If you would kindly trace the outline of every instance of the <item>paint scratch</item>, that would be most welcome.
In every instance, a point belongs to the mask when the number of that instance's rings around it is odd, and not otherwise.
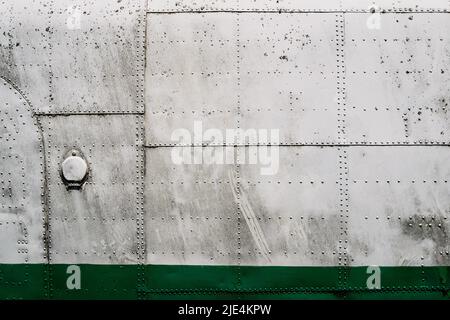
[[[240,196],[238,198],[238,190],[236,178],[232,170],[230,170],[229,173],[230,184],[232,189],[233,195],[236,201],[241,209],[242,214],[246,222],[251,234],[254,241],[259,251],[267,261],[271,262],[270,255],[270,250],[263,232],[257,220],[256,214],[253,210],[249,201],[245,194],[241,191],[239,192]]]

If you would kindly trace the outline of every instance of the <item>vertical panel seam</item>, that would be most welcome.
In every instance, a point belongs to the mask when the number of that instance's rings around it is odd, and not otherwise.
[[[337,73],[337,117],[338,129],[337,136],[339,145],[338,150],[339,208],[339,232],[338,255],[339,274],[338,287],[345,290],[347,287],[347,269],[349,261],[348,252],[348,223],[349,205],[348,182],[348,176],[349,172],[348,168],[347,153],[348,147],[341,145],[346,143],[346,119],[347,115],[346,104],[346,92],[345,57],[344,53],[345,41],[345,13],[340,13],[336,15],[336,51]]]
[[[241,287],[241,251],[242,247],[241,242],[241,199],[240,170],[240,166],[239,151],[237,147],[235,148],[236,154],[236,179],[237,207],[237,255],[238,259],[237,274],[237,288],[240,289]],[[236,63],[237,83],[237,129],[240,129],[241,105],[241,99],[240,92],[241,88],[240,67],[241,58],[240,49],[240,15],[238,12],[236,15],[236,41],[237,59]],[[237,1],[239,4],[239,0]]]
[[[145,113],[145,81],[146,59],[146,37],[147,33],[146,16],[146,0],[141,0],[139,9],[137,32],[137,55],[139,59],[136,63],[136,77],[137,81],[136,100],[139,106],[138,110],[144,113],[141,115],[136,115],[136,127],[137,131],[136,138],[136,147],[137,151],[136,168],[137,179],[136,184],[136,203],[137,215],[136,219],[137,229],[137,240],[139,244],[137,248],[138,259],[137,284],[137,295],[138,299],[145,299],[145,286],[146,282],[145,275],[146,247],[146,243],[144,217],[145,211],[144,212],[145,162],[145,149],[144,151],[145,129],[144,121]]]

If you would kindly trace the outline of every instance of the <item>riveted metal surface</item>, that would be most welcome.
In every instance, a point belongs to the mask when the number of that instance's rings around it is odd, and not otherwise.
[[[450,140],[448,124],[448,0],[327,0],[323,1],[265,0],[214,1],[130,0],[21,0],[0,2],[0,11],[0,82],[0,298],[43,296],[49,298],[125,297],[130,298],[193,297],[331,297],[337,291],[363,296],[411,293],[448,294],[449,246],[448,147]],[[202,129],[222,132],[280,129],[280,141],[271,142],[280,154],[268,163],[249,164],[247,156],[263,153],[268,140],[230,141],[207,141],[195,136],[195,125],[201,122]],[[62,179],[61,163],[72,148],[82,151],[90,170],[87,180],[80,190],[69,190]],[[176,164],[173,156],[195,144],[203,154],[218,154],[224,143],[233,156],[228,164]],[[66,285],[68,264],[79,264],[83,279],[83,290],[69,290]],[[382,289],[372,290],[366,284],[368,265],[380,265]],[[172,135],[179,128],[194,135],[191,141],[174,141]],[[261,172],[274,164],[272,176]],[[375,17],[380,24],[368,25]]]
[[[235,0],[230,1],[220,0],[210,1],[204,0],[200,1],[188,0],[177,1],[173,0],[148,0],[148,11],[166,12],[198,11],[216,11],[239,10],[246,11],[255,10],[259,11],[270,10],[275,11],[280,9],[289,10],[338,10],[340,6],[339,1],[329,0],[320,1],[306,0],[300,2],[293,0],[283,0],[279,1],[271,0],[260,1],[244,0]]]
[[[240,105],[240,128],[245,129],[253,128],[276,129],[280,130],[280,144],[329,144],[337,142],[337,123],[338,115],[336,85],[337,78],[336,57],[335,14],[285,14],[271,13],[257,14],[240,14],[239,85]]]
[[[206,128],[280,129],[280,171],[273,176],[262,176],[258,166],[239,164],[230,170],[233,200],[228,191],[220,189],[219,194],[230,198],[236,206],[235,237],[226,239],[229,248],[235,240],[238,257],[226,263],[237,265],[332,265],[339,266],[337,284],[344,287],[350,278],[347,267],[371,264],[404,265],[415,263],[396,257],[396,250],[405,250],[412,242],[407,240],[401,245],[396,244],[408,236],[388,237],[376,245],[374,241],[399,226],[384,226],[380,233],[362,215],[371,202],[390,197],[359,191],[352,184],[352,165],[365,163],[365,159],[354,160],[355,144],[398,144],[392,125],[395,118],[383,119],[373,126],[368,122],[379,119],[362,106],[362,101],[379,102],[381,109],[389,109],[392,102],[385,90],[390,83],[381,77],[373,84],[366,80],[364,67],[372,66],[374,75],[383,74],[376,47],[391,60],[391,67],[411,63],[405,55],[408,48],[405,42],[389,47],[383,43],[388,34],[394,32],[405,33],[404,20],[412,21],[409,15],[382,14],[382,19],[403,19],[396,30],[389,23],[384,30],[368,30],[366,24],[370,14],[364,13],[239,13],[234,11],[224,13],[186,14],[180,15],[148,14],[149,55],[147,93],[148,112],[146,119],[147,133],[147,166],[150,172],[174,172],[161,179],[161,185],[155,190],[146,182],[146,196],[158,202],[158,194],[171,195],[162,204],[161,212],[169,205],[172,215],[166,213],[147,230],[147,246],[157,243],[150,256],[152,263],[191,264],[220,264],[223,260],[204,250],[201,244],[210,233],[228,234],[234,225],[211,226],[204,224],[194,224],[181,218],[185,212],[218,212],[232,209],[217,201],[194,202],[205,194],[212,199],[210,187],[198,194],[177,190],[174,184],[191,185],[198,180],[221,179],[208,172],[212,165],[174,165],[167,146],[199,144],[171,141],[170,133],[182,127],[193,133],[194,120],[202,120]],[[446,64],[445,46],[439,46],[439,41],[428,43],[424,53],[421,47],[415,49],[424,68],[435,68],[439,60]],[[218,96],[227,90],[210,91],[203,82],[193,81],[196,71],[205,83],[216,75],[229,75],[230,89],[225,99]],[[197,110],[193,106],[210,100],[237,106],[235,110]],[[441,258],[428,258],[428,265],[436,265],[435,259],[444,266],[448,264],[445,257],[447,237],[439,237],[436,247]],[[398,189],[396,198],[386,205],[402,210],[413,200]],[[420,244],[410,252],[428,250],[433,246],[422,238],[438,237],[436,232],[413,235]],[[192,257],[184,258],[185,250],[195,241],[183,239],[183,235],[195,233],[197,243],[191,247]],[[425,208],[435,208],[433,199],[425,190],[421,196]],[[436,129],[436,125],[416,128],[416,134],[427,134]],[[359,131],[375,128],[389,141]],[[381,255],[383,246],[393,248],[390,257]],[[418,26],[427,22],[427,14],[420,13]],[[402,99],[401,92],[396,100],[408,108],[409,100]],[[399,149],[391,148],[386,153],[398,158]],[[440,153],[432,150],[429,161],[439,159]],[[173,234],[170,246],[161,234]],[[377,156],[378,146],[373,148],[374,159],[390,162]],[[360,34],[374,33],[370,40],[356,36]],[[421,100],[411,89],[410,101]],[[446,21],[436,20],[435,26],[446,26]],[[439,50],[437,55],[429,54],[434,46]],[[430,31],[434,37],[443,38],[438,32]],[[217,50],[215,40],[226,49]],[[371,172],[371,165],[367,164],[363,172]],[[223,237],[219,236],[220,249],[224,246]],[[179,52],[192,52],[179,58]],[[364,233],[371,234],[365,244]],[[190,87],[180,90],[179,83]],[[359,109],[367,113],[363,118],[359,113]],[[414,173],[420,166],[408,169]],[[395,50],[390,56],[384,51]],[[312,145],[308,147],[295,147],[295,145]],[[182,209],[187,203],[192,205],[187,209]],[[160,225],[167,229],[161,233]],[[309,173],[314,177],[304,179]],[[429,102],[429,95],[422,98]],[[208,220],[199,216],[199,221]],[[158,167],[165,162],[164,169]]]
[[[439,12],[450,10],[450,5],[447,0],[429,0],[425,1],[421,0],[323,0],[319,1],[313,0],[304,0],[300,1],[292,0],[264,0],[260,1],[248,0],[236,0],[232,1],[220,0],[209,1],[203,0],[199,1],[195,0],[183,0],[179,1],[173,0],[148,0],[148,11],[153,12],[173,12],[202,11],[277,11],[320,12],[330,12],[347,11],[345,12],[359,11],[370,12],[370,8],[376,7],[381,10],[401,12],[409,12],[413,11],[424,12],[434,11]]]
[[[48,13],[51,1],[42,0],[40,1],[16,0],[18,1],[1,1],[0,6],[1,17],[0,20],[1,25],[0,42],[0,76],[6,79],[8,79],[24,92],[32,103],[32,107],[38,110],[45,108],[49,105],[51,76],[50,72],[49,45]]]
[[[138,132],[134,116],[113,115],[109,116],[96,116],[79,115],[71,116],[43,117],[41,121],[44,128],[47,152],[47,166],[51,239],[50,259],[51,263],[69,262],[74,263],[136,263],[137,259],[136,186],[138,179],[136,175],[136,136]],[[66,153],[74,147],[83,152],[90,169],[89,177],[81,190],[68,190],[64,184],[60,175],[60,165]]]
[[[0,54],[4,57],[0,63],[0,69],[5,77],[10,78],[29,96],[39,113],[128,113],[143,112],[143,107],[140,101],[140,83],[144,61],[141,57],[144,45],[140,28],[142,1],[99,1],[75,0],[53,1],[20,1],[2,3],[2,18],[9,30],[2,35]]]
[[[146,149],[145,201],[147,252],[147,264],[236,264],[238,260],[237,243],[237,210],[236,199],[232,189],[236,179],[235,165],[176,165],[171,163],[171,153],[179,151],[181,147],[173,149],[166,148]],[[206,149],[217,148],[221,147],[211,147]]]
[[[2,248],[0,255],[1,261],[12,263],[42,263],[45,258],[44,243],[42,238],[43,228],[44,209],[41,196],[44,184],[42,150],[42,141],[37,124],[32,117],[32,110],[25,96],[6,80],[0,78],[0,95],[2,99],[0,107],[0,229]]]
[[[338,160],[338,152],[337,148],[295,147],[280,147],[279,152],[280,161],[278,172],[273,175],[261,175],[261,165],[245,164],[240,164],[240,195],[242,247],[242,264],[255,265],[287,265],[298,266],[337,265],[338,260],[339,222],[339,196],[337,185],[339,176],[336,167]],[[238,152],[248,152],[247,148],[238,148]]]
[[[2,241],[2,245],[3,249],[0,255],[0,259],[4,262],[9,263],[23,263],[27,262],[28,258],[28,233],[27,229],[22,222],[18,221],[15,217],[6,215],[2,213],[0,225],[0,240]]]
[[[181,145],[171,139],[171,133],[177,129],[184,128],[192,131],[194,121],[201,121],[205,131],[210,128],[223,129],[236,127],[237,119],[237,100],[236,93],[237,87],[236,14],[212,14],[203,15],[187,14],[182,16],[176,15],[164,15],[148,14],[147,19],[147,40],[146,103],[149,106],[146,113],[146,143],[150,145]]]
[[[331,14],[232,14],[209,13],[205,14],[164,15],[148,14],[148,51],[146,99],[149,107],[146,117],[147,129],[147,144],[153,146],[191,144],[171,140],[171,132],[183,128],[193,131],[194,121],[202,121],[203,131],[212,128],[222,130],[236,128],[247,129],[251,128],[280,129],[280,144],[329,144],[337,142],[337,115],[335,15]],[[321,52],[319,60],[316,54],[317,49]],[[273,47],[273,42],[277,42],[277,47]]]
[[[450,170],[447,164],[450,159],[450,150],[446,147],[434,147],[430,153],[430,147],[408,147],[354,147],[349,149],[349,165],[351,169],[349,177],[350,201],[350,212],[349,227],[351,265],[377,265],[396,266],[449,265],[449,239],[450,199],[448,195],[450,190]]]
[[[380,20],[380,29],[366,29],[367,14],[351,14],[346,16],[345,44],[347,76],[348,136],[349,142],[374,144],[378,143],[389,144],[414,143],[427,144],[438,143],[447,145],[450,141],[449,119],[448,114],[450,71],[448,67],[450,60],[448,53],[450,43],[446,34],[450,24],[450,20],[447,14],[420,13],[422,14],[382,14]]]
[[[433,11],[437,12],[446,11],[450,9],[450,4],[445,0],[432,0],[428,1],[416,0],[341,0],[341,8],[346,11],[363,11],[370,12],[371,8],[376,8],[377,11],[398,12],[414,12],[412,11],[421,12]]]
[[[52,7],[51,30],[51,67],[53,79],[51,104],[46,112],[97,112],[101,113],[110,112],[143,112],[142,106],[136,101],[139,77],[137,75],[138,69],[142,67],[142,60],[138,55],[142,43],[139,38],[138,20],[140,9],[140,1],[105,1],[66,0],[54,2]]]
[[[163,148],[147,149],[146,200],[145,204],[148,253],[148,264],[196,264],[293,265],[333,265],[337,263],[338,226],[339,216],[338,207],[339,197],[336,187],[338,176],[335,170],[338,156],[336,148],[284,148],[280,149],[281,162],[279,173],[273,176],[261,176],[258,165],[242,165],[238,174],[234,165],[178,165],[170,164],[172,149]],[[240,153],[249,151],[242,148],[232,148],[232,152]],[[208,147],[204,150],[217,149],[221,147]],[[320,163],[315,162],[317,158],[323,159]],[[237,259],[237,251],[242,252]],[[181,147],[174,149],[181,152]]]

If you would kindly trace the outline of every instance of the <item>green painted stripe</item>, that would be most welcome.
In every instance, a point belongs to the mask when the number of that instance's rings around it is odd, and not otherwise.
[[[365,286],[368,276],[366,267],[267,267],[233,266],[143,265],[79,265],[81,272],[81,289],[68,290],[66,284],[69,274],[66,273],[68,265],[24,264],[0,264],[0,299],[217,299],[344,299],[415,298],[448,299],[450,287],[450,267],[381,267],[381,290],[370,290]]]

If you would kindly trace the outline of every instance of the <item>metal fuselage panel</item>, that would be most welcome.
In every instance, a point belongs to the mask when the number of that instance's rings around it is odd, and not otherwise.
[[[355,1],[351,0],[300,1],[182,1],[158,0],[84,1],[17,0],[0,3],[0,192],[0,264],[46,264],[252,266],[337,267],[382,266],[449,267],[450,169],[450,121],[448,113],[450,74],[450,1],[442,0]],[[84,154],[90,173],[80,190],[69,190],[60,175],[64,155],[74,147]],[[248,161],[253,155],[277,147],[268,163]],[[199,163],[176,163],[174,155],[193,155],[200,152]],[[275,144],[250,133],[276,132],[280,135]],[[225,136],[230,131],[245,133],[247,140],[236,141]],[[189,140],[173,139],[178,132],[190,133]],[[269,174],[261,173],[264,166],[276,169]],[[219,162],[228,151],[230,161]],[[204,161],[207,153],[218,161]]]

